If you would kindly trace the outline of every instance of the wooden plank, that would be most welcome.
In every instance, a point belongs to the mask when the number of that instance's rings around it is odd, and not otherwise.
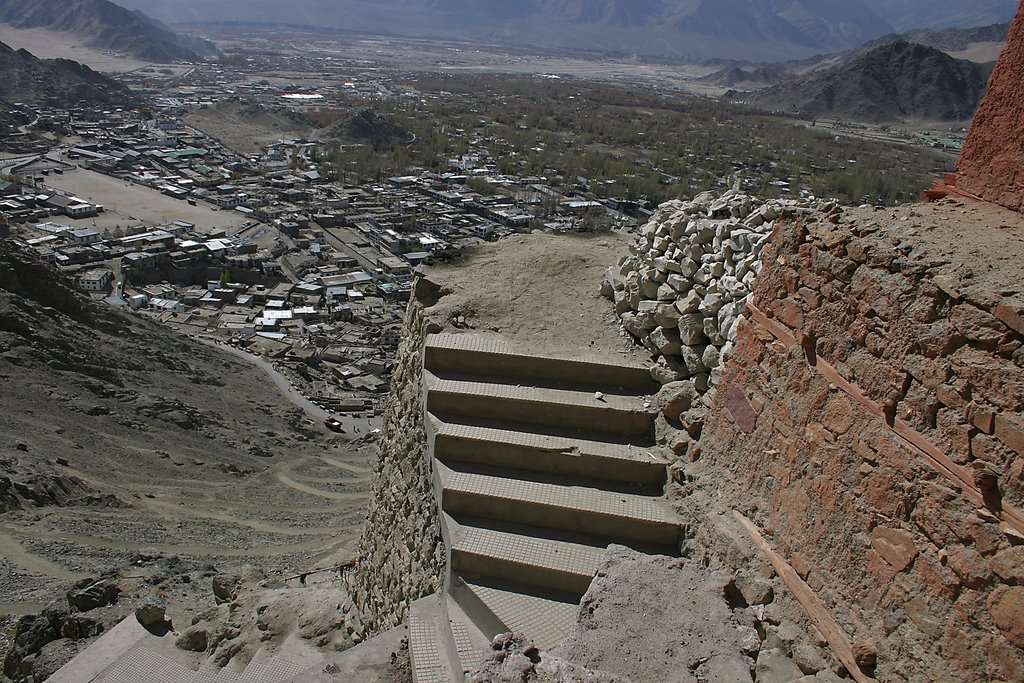
[[[981,491],[975,484],[972,475],[963,467],[954,462],[949,456],[904,421],[895,418],[891,426],[886,419],[882,406],[868,397],[858,386],[844,377],[826,361],[818,355],[816,364],[810,366],[864,408],[869,414],[882,421],[884,425],[913,451],[917,452],[929,465],[953,484],[975,505],[983,506],[984,500]],[[780,322],[770,318],[750,301],[746,306],[746,310],[755,321],[788,347],[799,347],[796,336]],[[1024,513],[1013,506],[1004,502],[999,517],[1019,533],[1024,534]]]
[[[832,616],[823,606],[811,588],[802,580],[798,574],[769,544],[755,525],[738,511],[732,510],[733,514],[749,535],[754,544],[763,552],[778,574],[800,604],[839,660],[846,668],[853,679],[859,683],[871,683],[876,680],[864,673],[858,666],[851,646],[845,633]]]

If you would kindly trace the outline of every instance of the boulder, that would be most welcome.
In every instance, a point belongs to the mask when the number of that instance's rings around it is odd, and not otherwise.
[[[705,373],[707,369],[703,363],[702,356],[703,358],[704,348],[699,346],[681,346],[679,352],[674,355],[679,355],[687,369],[693,376],[701,373]]]
[[[663,328],[659,327],[652,332],[650,336],[651,340],[658,352],[664,355],[678,355],[682,352],[682,347],[679,334],[677,330],[673,328]]]
[[[68,604],[76,611],[83,612],[115,603],[120,592],[120,588],[111,580],[103,579],[85,578],[76,583],[74,588],[67,593]]]
[[[681,314],[673,303],[665,303],[659,305],[655,310],[655,322],[663,328],[677,328]]]
[[[655,404],[666,418],[674,421],[678,420],[681,414],[689,410],[698,395],[692,383],[687,381],[675,381],[664,385],[655,397]]]
[[[696,313],[682,315],[677,326],[680,336],[681,343],[690,346],[696,345],[706,341],[704,330],[704,325],[705,321],[704,317]]]
[[[166,613],[166,604],[165,600],[157,596],[150,595],[146,597],[137,604],[135,608],[135,615],[140,624],[144,626],[152,626],[160,624],[164,622]]]
[[[236,592],[241,583],[241,578],[233,574],[216,574],[212,580],[212,587],[216,602],[220,604],[233,601],[236,596]]]
[[[74,640],[89,638],[99,635],[103,632],[104,628],[102,623],[90,617],[80,614],[67,615],[69,616],[61,623],[60,629],[60,633],[63,638]]]
[[[676,299],[675,306],[680,314],[693,314],[698,312],[701,301],[701,298],[697,292],[690,290],[683,297]]]
[[[793,660],[785,656],[781,650],[775,649],[768,649],[760,651],[755,666],[755,675],[758,683],[792,683],[805,675]]]
[[[686,379],[691,376],[684,364],[677,357],[667,356],[660,356],[651,369],[651,375],[654,380],[663,385],[673,382]]]
[[[203,652],[207,650],[208,644],[208,633],[206,629],[198,626],[193,626],[189,628],[176,640],[175,645],[180,649],[195,652]]]

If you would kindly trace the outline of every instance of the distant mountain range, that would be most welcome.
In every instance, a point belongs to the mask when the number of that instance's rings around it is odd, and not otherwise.
[[[875,38],[911,28],[938,28],[976,25],[1011,20],[1017,5],[1016,0],[741,0],[405,0],[294,0],[288,4],[272,0],[121,0],[126,6],[143,9],[164,20],[194,23],[236,21],[315,26],[373,33],[475,41],[552,49],[585,50],[672,59],[714,59],[778,61],[847,50]]]
[[[1008,22],[963,29],[949,28],[940,30],[918,29],[905,33],[901,36],[908,41],[926,45],[945,51],[961,51],[975,43],[1006,43],[1009,31],[1010,25]]]
[[[136,99],[128,88],[110,78],[74,61],[63,59],[40,60],[25,50],[16,50],[0,42],[0,102],[19,102],[32,105],[43,105],[58,108],[71,108],[79,105],[107,107],[124,107],[133,105]]]
[[[863,0],[864,4],[893,26],[899,33],[915,29],[967,28],[1011,21],[1020,4],[1018,0]]]
[[[910,121],[963,121],[972,118],[983,95],[993,64],[979,64],[954,58],[933,48],[900,40],[883,43],[826,73],[795,78],[751,94],[737,94],[736,98],[755,104],[767,110],[792,112],[805,117],[824,117],[874,123],[886,123]]]
[[[204,57],[218,54],[218,48],[208,41],[176,33],[138,11],[132,11],[106,0],[0,0],[0,22],[24,29],[41,28],[72,33],[84,39],[90,47],[124,53],[141,60],[165,63],[200,60]]]
[[[757,90],[802,76],[821,75],[840,68],[877,48],[896,42],[915,43],[949,53],[961,52],[977,44],[1005,44],[1008,35],[1010,23],[1002,23],[979,27],[941,30],[917,29],[901,34],[891,34],[872,40],[857,48],[845,52],[826,55],[819,55],[808,59],[774,63],[729,64],[718,71],[701,78],[702,83],[743,90]]]

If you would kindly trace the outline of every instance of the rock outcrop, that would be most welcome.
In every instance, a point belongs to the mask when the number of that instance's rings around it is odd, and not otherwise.
[[[1008,42],[989,81],[987,93],[976,115],[958,164],[957,187],[984,199],[1018,211],[1024,210],[1024,138],[1021,134],[1024,129],[1024,5],[1022,5],[1011,27]]]

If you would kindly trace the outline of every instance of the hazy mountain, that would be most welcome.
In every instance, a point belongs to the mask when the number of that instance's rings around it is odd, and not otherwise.
[[[43,28],[72,33],[85,39],[90,47],[125,53],[142,60],[160,62],[195,61],[218,52],[216,47],[208,41],[175,33],[160,23],[152,20],[139,11],[132,11],[105,0],[0,0],[0,21],[18,28]]]
[[[963,50],[975,43],[989,43],[1006,42],[1010,27],[1010,23],[1000,23],[985,26],[959,29],[951,28],[940,30],[918,29],[902,34],[907,41],[921,44],[945,51],[958,51]]]
[[[72,107],[82,103],[93,106],[124,106],[134,104],[135,98],[125,86],[77,62],[64,59],[41,60],[24,50],[15,50],[0,42],[0,101],[15,102],[56,107]]]
[[[930,29],[961,28],[980,26],[1011,21],[1020,5],[1019,0],[863,0],[866,5],[901,32],[920,28]]]
[[[874,123],[914,120],[931,121],[957,121],[971,119],[980,103],[992,65],[982,65],[956,59],[936,49],[900,40],[881,45],[826,73],[793,79],[742,98],[766,109],[793,112],[809,117],[826,117]]]
[[[167,21],[208,22],[239,21],[319,26],[377,33],[501,43],[552,49],[588,50],[677,59],[700,59],[713,58],[775,60],[808,56],[817,52],[845,50],[894,30],[860,0],[518,0],[512,3],[487,0],[300,0],[287,5],[269,0],[222,0],[216,3],[200,0],[124,0],[125,4],[143,9]]]
[[[755,89],[777,84],[794,76],[794,72],[784,64],[776,65],[754,66],[747,68],[731,66],[703,77],[699,80],[705,83],[731,88]]]
[[[139,8],[166,21],[197,23],[236,21],[314,26],[375,33],[500,43],[525,46],[633,54],[654,58],[780,61],[851,49],[882,35],[910,29],[981,25],[1010,20],[1018,0],[713,0],[361,0],[295,0],[289,4],[266,0],[121,0],[126,6]]]

